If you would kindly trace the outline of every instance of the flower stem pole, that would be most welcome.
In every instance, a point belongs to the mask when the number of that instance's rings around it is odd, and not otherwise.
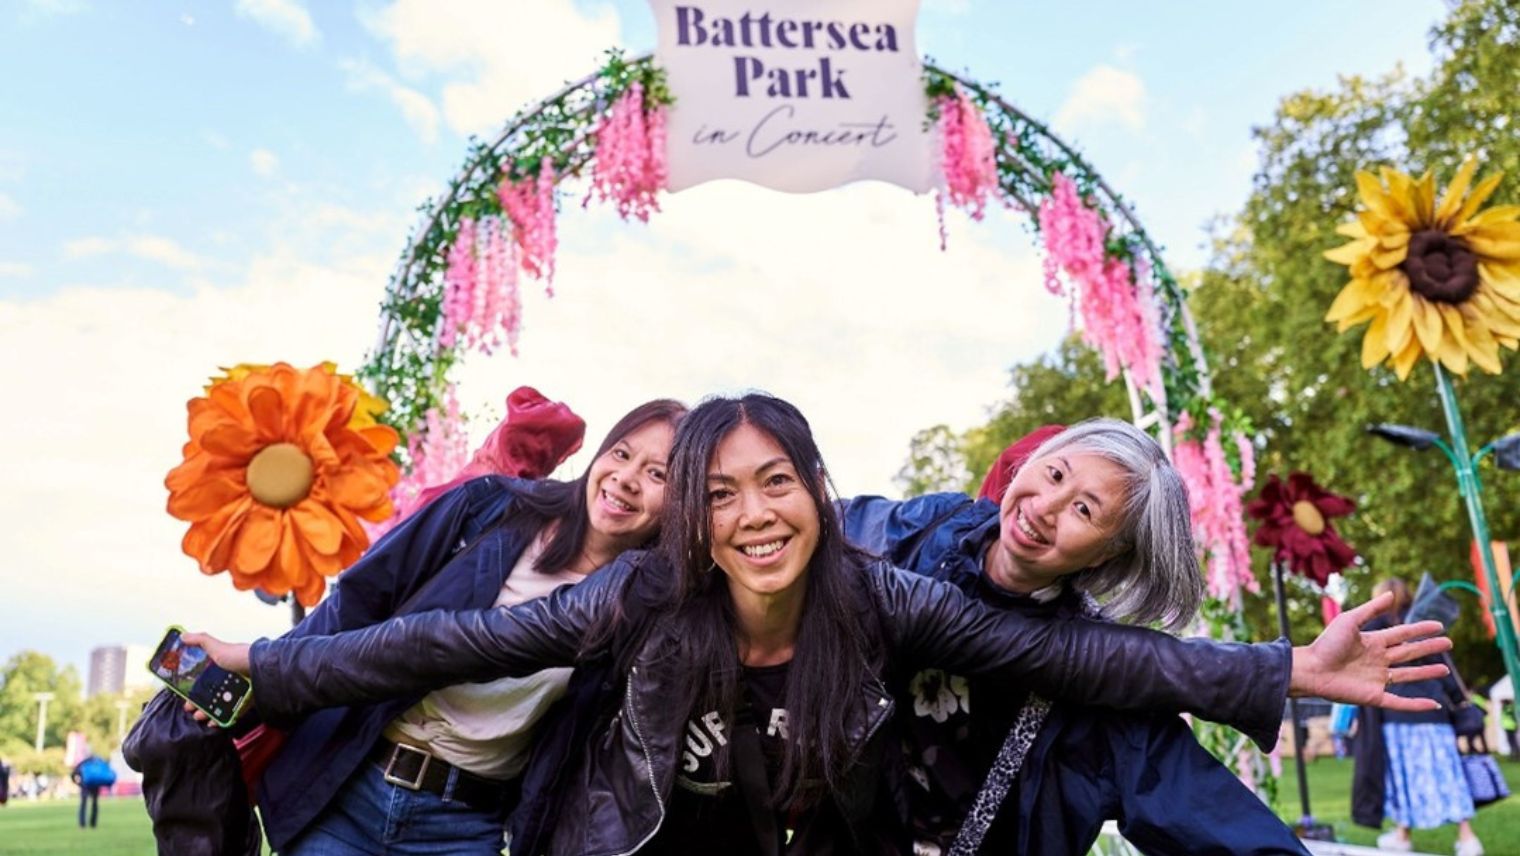
[[[1304,742],[1307,729],[1302,727],[1296,698],[1288,698],[1291,721],[1298,787],[1303,813],[1294,831],[1302,837],[1318,841],[1319,837],[1312,832],[1319,826],[1315,821],[1310,808]],[[1274,561],[1271,566],[1273,578],[1274,594],[1281,636],[1291,641],[1288,617],[1286,611],[1283,569],[1280,562]]]
[[[1469,519],[1489,589],[1489,607],[1496,629],[1496,640],[1512,684],[1520,687],[1520,658],[1517,654],[1517,639],[1507,606],[1508,591],[1501,588],[1492,549],[1490,534],[1481,500],[1481,482],[1476,471],[1475,458],[1469,454],[1464,424],[1458,407],[1454,386],[1437,361],[1433,366],[1451,440],[1451,448],[1448,454],[1457,476],[1459,491],[1465,502]]]
[[[299,625],[306,615],[306,610],[293,591],[290,596],[292,619],[292,627]]]

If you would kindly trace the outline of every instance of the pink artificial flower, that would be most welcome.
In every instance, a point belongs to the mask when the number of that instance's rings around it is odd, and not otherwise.
[[[364,525],[372,539],[377,539],[410,513],[427,486],[445,483],[463,468],[468,459],[468,440],[461,417],[454,386],[450,384],[446,389],[439,407],[429,408],[424,417],[423,424],[408,436],[407,449],[412,466],[390,493],[396,512],[384,522]]]
[[[447,251],[447,264],[444,275],[444,293],[442,303],[442,324],[439,332],[440,344],[446,348],[454,345],[457,336],[468,327],[473,317],[477,271],[475,253],[476,224],[472,218],[462,218],[459,223],[454,241]]]
[[[443,347],[462,346],[490,353],[505,341],[515,356],[521,320],[521,307],[518,289],[518,266],[513,253],[516,247],[506,240],[504,219],[497,215],[478,219],[462,218],[455,239],[447,253],[442,310],[443,318],[438,340]]]
[[[1075,301],[1081,314],[1085,340],[1102,354],[1110,381],[1123,369],[1129,370],[1137,385],[1159,398],[1162,389],[1161,366],[1165,352],[1161,338],[1160,313],[1150,269],[1141,259],[1133,268],[1123,260],[1108,255],[1106,247],[1111,228],[1101,212],[1084,200],[1073,181],[1059,172],[1053,176],[1051,193],[1041,205],[1038,218],[1046,249],[1045,272],[1047,289],[1058,294],[1062,291],[1057,272],[1064,272],[1075,288]]]
[[[667,174],[665,127],[667,113],[664,107],[646,108],[641,83],[634,82],[599,119],[596,130],[596,147],[592,165],[591,185],[583,204],[588,204],[594,195],[600,202],[612,202],[623,220],[633,216],[646,223],[651,212],[659,211],[658,196],[666,184]]]
[[[1185,437],[1192,421],[1184,415],[1174,427],[1173,463],[1187,486],[1194,533],[1199,547],[1206,554],[1207,586],[1211,597],[1238,604],[1241,589],[1256,593],[1260,587],[1251,568],[1242,501],[1246,487],[1236,480],[1225,457],[1221,437],[1221,416],[1212,412],[1213,425],[1202,442]]]
[[[547,294],[553,296],[552,283],[555,268],[554,259],[557,247],[555,199],[554,191],[556,176],[552,160],[546,156],[542,159],[537,176],[518,179],[504,178],[498,189],[498,197],[503,210],[512,224],[518,255],[518,263],[524,272],[545,282]]]
[[[996,157],[996,141],[983,114],[957,84],[954,95],[938,98],[940,157],[943,185],[936,193],[936,204],[942,251],[946,245],[947,234],[944,222],[944,207],[946,202],[965,211],[975,220],[983,219],[988,200],[1000,191]]]

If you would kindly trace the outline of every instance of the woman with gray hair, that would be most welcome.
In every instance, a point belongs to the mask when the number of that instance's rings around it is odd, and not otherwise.
[[[927,669],[897,690],[902,702],[915,853],[1082,853],[1091,848],[1105,820],[1116,819],[1125,838],[1147,853],[1303,854],[1305,848],[1268,807],[1197,743],[1187,725],[1176,716],[1125,713],[1051,702],[1016,686]],[[1057,622],[1085,616],[1179,630],[1193,620],[1203,596],[1185,485],[1155,440],[1128,423],[1097,418],[1068,428],[1049,425],[1015,443],[998,459],[976,502],[959,493],[933,494],[899,502],[876,497],[855,498],[840,506],[848,539],[899,566],[953,584],[987,605]]]

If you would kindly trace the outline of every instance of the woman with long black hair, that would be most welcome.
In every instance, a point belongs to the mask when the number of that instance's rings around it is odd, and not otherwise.
[[[563,804],[551,851],[558,854],[647,853],[728,852],[739,854],[903,852],[907,845],[883,767],[895,756],[888,673],[928,662],[1021,680],[1052,697],[1126,709],[1185,710],[1233,724],[1266,745],[1274,742],[1286,694],[1313,694],[1360,703],[1426,709],[1435,703],[1387,695],[1387,683],[1428,677],[1441,667],[1393,668],[1396,664],[1450,647],[1446,638],[1417,639],[1440,631],[1432,622],[1361,635],[1356,628],[1378,610],[1377,602],[1351,611],[1312,645],[1292,650],[1281,644],[1241,645],[1179,640],[1148,630],[1080,621],[1033,622],[979,605],[951,587],[894,569],[848,548],[829,498],[824,467],[806,421],[792,405],[768,395],[705,401],[682,422],[672,452],[665,520],[657,551],[626,554],[583,584],[513,608],[405,616],[359,632],[237,645],[192,635],[222,666],[251,673],[261,714],[276,721],[319,708],[560,666],[606,654],[619,665],[621,704],[587,749]]]

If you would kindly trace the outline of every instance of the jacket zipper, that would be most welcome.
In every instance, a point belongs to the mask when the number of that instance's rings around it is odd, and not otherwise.
[[[652,759],[640,727],[633,700],[633,684],[638,672],[637,667],[632,667],[625,692],[628,709],[628,719],[637,739],[646,763],[646,769],[649,774],[648,779],[659,813],[656,823],[649,833],[632,848],[619,856],[629,856],[639,850],[657,834],[663,823],[665,815],[665,806],[657,785],[654,781]]]

